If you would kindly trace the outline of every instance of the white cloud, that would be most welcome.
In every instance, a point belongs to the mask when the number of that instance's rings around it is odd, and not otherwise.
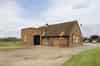
[[[21,8],[21,6],[17,4],[16,5],[16,0],[1,0],[3,1],[0,0],[0,37],[7,37],[11,36],[14,37],[12,36],[20,37],[20,32],[21,28],[32,26],[34,27],[39,26],[36,24],[42,22],[38,20],[37,21],[30,18],[24,18],[20,17],[23,15],[20,13],[24,12],[24,8]]]
[[[99,10],[100,10],[100,6],[99,2],[100,2],[99,0],[75,0],[77,1],[71,0],[49,0],[51,4],[51,6],[49,7],[47,12],[43,12],[45,13],[45,17],[47,17],[46,20],[51,22],[60,21],[58,22],[63,22],[64,20],[67,21],[75,19],[79,20],[80,23],[84,24],[100,24],[100,23],[99,23],[100,19],[97,18],[100,17]]]
[[[47,0],[49,1],[49,5],[50,5],[47,11],[46,9],[42,14],[41,12],[41,17],[44,17],[40,20],[41,19],[35,20],[31,18],[24,18],[20,17],[24,15],[22,14],[20,14],[26,10],[24,8],[20,8],[22,7],[18,4],[16,4],[16,0],[0,0],[0,35],[1,37],[14,36],[20,36],[20,29],[24,27],[29,27],[34,26],[32,27],[36,26],[35,27],[42,25],[44,25],[46,21],[47,22],[50,24],[55,22],[56,23],[67,21],[71,20],[78,19],[80,23],[85,24],[100,24],[100,17],[99,19],[100,15],[99,13],[100,11],[100,3],[99,5],[100,0],[75,0],[77,1],[73,0]]]
[[[87,24],[83,25],[82,26],[81,28],[83,36],[90,37],[92,35],[96,35],[94,34],[100,35],[100,30],[99,32],[100,24],[95,24],[89,25],[91,24],[85,25]]]
[[[32,25],[32,19],[24,19],[23,17],[23,19],[19,17],[20,15],[20,11],[21,11],[20,7],[16,4],[16,0],[2,0],[4,1],[0,1],[0,37],[2,37],[13,36],[11,37],[16,36],[16,37],[21,35],[19,35],[20,33],[20,31],[21,27],[29,25]]]
[[[83,35],[85,36],[89,36],[93,34],[97,34],[100,35],[100,33],[99,29],[95,24],[100,24],[100,17],[99,19],[100,15],[99,13],[100,11],[100,0],[47,0],[50,1],[51,6],[47,9],[49,10],[43,13],[45,14],[44,17],[46,17],[46,21],[48,21],[50,23],[57,23],[66,21],[75,20],[77,19],[79,22],[79,23],[84,24],[90,24],[85,26],[81,27],[82,29]],[[88,26],[91,25],[93,26]],[[93,25],[94,24],[94,27]]]
[[[16,22],[16,1],[14,0],[2,0],[4,1],[0,1],[0,36],[2,37],[6,36],[5,32],[6,33],[12,28],[14,31],[15,27],[14,25],[13,27],[15,20]]]

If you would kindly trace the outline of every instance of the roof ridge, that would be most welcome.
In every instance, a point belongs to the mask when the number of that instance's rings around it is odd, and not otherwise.
[[[56,25],[59,25],[67,23],[78,23],[78,21],[76,20],[71,21],[67,22],[67,21],[62,23],[52,24],[49,25],[48,23],[48,26]]]

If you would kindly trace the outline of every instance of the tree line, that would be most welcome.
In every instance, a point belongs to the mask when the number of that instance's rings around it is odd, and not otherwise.
[[[92,41],[100,42],[100,36],[98,35],[92,35],[89,37],[85,37],[83,38],[83,42],[87,41],[88,39],[88,42],[94,42]]]
[[[21,39],[20,38],[12,37],[7,37],[5,38],[0,38],[0,41],[21,41]]]

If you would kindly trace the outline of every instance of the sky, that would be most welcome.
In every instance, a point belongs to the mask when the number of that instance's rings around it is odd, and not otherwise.
[[[100,0],[0,0],[0,37],[20,37],[20,32],[22,28],[29,27],[37,27],[45,25],[46,23],[50,24],[61,23],[74,20],[78,20],[79,24],[82,24],[81,29],[84,36],[88,36],[93,34],[97,34],[100,35],[100,30],[99,32],[100,24],[100,20],[99,16],[100,18],[100,12],[99,14],[100,10]]]

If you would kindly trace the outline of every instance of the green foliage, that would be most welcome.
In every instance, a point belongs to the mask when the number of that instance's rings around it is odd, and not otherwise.
[[[20,39],[15,37],[8,37],[6,38],[0,38],[0,41],[7,41],[5,42],[10,41],[20,41]]]
[[[98,37],[97,42],[100,43],[100,38],[99,39]]]
[[[22,46],[21,41],[15,41],[17,42],[11,41],[6,42],[4,41],[0,41],[0,50],[13,50],[18,48],[22,48]]]
[[[91,35],[89,38],[85,37],[83,38],[83,42],[87,41],[90,42],[94,41],[99,42],[100,42],[100,36],[96,35]]]
[[[17,42],[11,41],[7,42],[3,41],[0,41],[0,47],[10,47],[17,46],[21,46],[21,41],[15,41]]]
[[[22,43],[21,45],[21,40],[15,37],[10,37],[6,38],[0,38],[0,50],[4,49],[2,50],[8,49],[6,50],[11,49],[13,48],[13,49],[17,48],[21,48],[22,46],[21,47]]]
[[[81,53],[77,55],[72,57],[69,61],[65,62],[62,66],[100,66],[100,48],[95,48],[97,49],[90,50],[83,52],[81,52]]]
[[[89,39],[89,42],[93,42],[91,41],[96,40],[97,41],[98,40],[99,42],[100,36],[96,35],[91,35]]]
[[[95,40],[99,38],[99,36],[97,35],[93,35],[89,37],[91,38],[89,39]]]
[[[87,40],[89,40],[89,38],[85,37],[83,38],[83,42],[85,42]]]

